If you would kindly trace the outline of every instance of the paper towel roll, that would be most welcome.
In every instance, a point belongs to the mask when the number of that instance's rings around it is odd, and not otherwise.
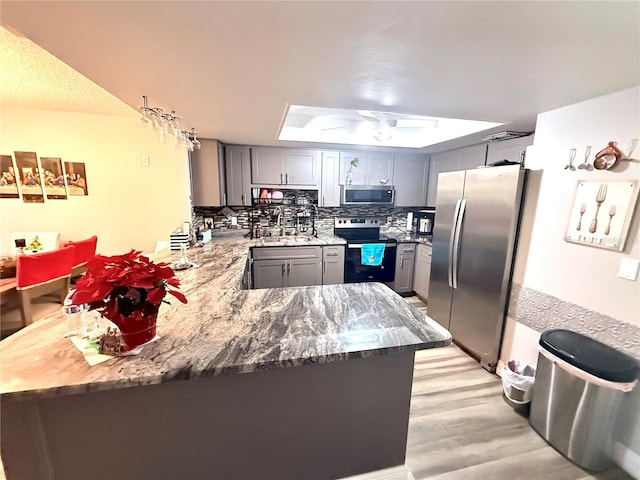
[[[408,212],[406,222],[406,230],[411,233],[413,221],[413,212]]]

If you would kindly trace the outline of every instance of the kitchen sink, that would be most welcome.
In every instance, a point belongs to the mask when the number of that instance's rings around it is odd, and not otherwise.
[[[309,237],[288,236],[277,236],[273,237],[263,237],[262,239],[264,243],[306,243],[309,241]]]

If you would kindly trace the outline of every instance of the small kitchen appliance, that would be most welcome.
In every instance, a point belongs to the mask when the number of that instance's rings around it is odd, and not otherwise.
[[[374,185],[370,186],[364,185],[343,185],[341,191],[341,205],[394,205],[395,191],[394,186],[384,185]]]
[[[435,209],[426,209],[413,213],[416,220],[416,229],[415,233],[419,235],[433,235],[433,231],[435,220]]]
[[[397,240],[380,234],[380,226],[384,223],[384,219],[368,217],[335,217],[334,222],[334,234],[347,240],[345,259],[345,283],[370,282],[381,282],[386,283],[393,287],[393,283],[395,275],[395,265],[397,245]],[[382,262],[380,265],[365,265],[362,261],[362,246],[369,244],[385,244]]]

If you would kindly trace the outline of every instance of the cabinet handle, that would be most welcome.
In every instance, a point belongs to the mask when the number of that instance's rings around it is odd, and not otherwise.
[[[285,261],[282,265],[282,276],[284,279],[284,277],[286,270],[286,263]]]
[[[226,193],[227,192],[223,193],[223,203],[226,207],[227,203],[227,198]]]
[[[243,205],[245,205],[245,196],[244,192],[241,196],[241,200]]]
[[[327,273],[326,272],[326,261],[324,261],[322,266],[323,270],[323,274]]]
[[[289,261],[287,265],[287,275],[289,275],[291,270],[291,261]]]
[[[322,199],[322,206],[325,206],[325,197],[323,194]]]
[[[285,184],[289,184],[289,176],[287,172],[285,175],[285,180],[286,178]]]
[[[281,172],[280,177],[280,184],[283,184],[283,175]]]
[[[327,256],[338,256],[338,253],[336,252],[330,252],[325,255]]]
[[[405,260],[403,256],[401,259],[401,263],[400,268],[403,269],[404,267],[403,268],[404,260]]]

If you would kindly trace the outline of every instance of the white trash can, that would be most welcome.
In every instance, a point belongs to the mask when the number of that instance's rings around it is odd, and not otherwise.
[[[524,405],[530,402],[534,385],[536,370],[534,366],[519,360],[510,360],[504,366],[501,372],[501,376],[504,394],[509,401],[517,405]]]
[[[532,397],[529,421],[531,426],[554,448],[581,467],[595,471],[607,469],[612,464],[607,453],[610,449],[611,435],[620,403],[624,394],[634,388],[639,371],[637,360],[609,346],[581,334],[566,330],[557,329],[544,332],[539,341],[539,351],[535,382],[535,390]]]

